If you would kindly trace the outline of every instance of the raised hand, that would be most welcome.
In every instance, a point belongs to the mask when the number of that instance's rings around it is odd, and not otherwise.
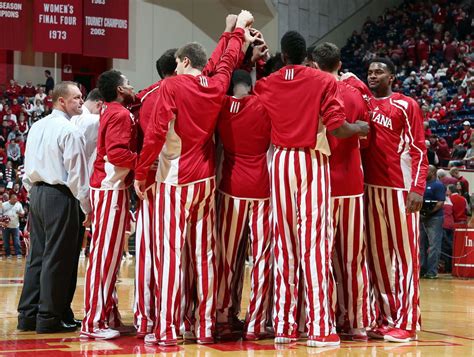
[[[241,28],[245,28],[250,26],[253,22],[254,20],[253,16],[250,12],[246,10],[242,10],[238,16],[236,25],[235,27]]]
[[[229,14],[226,18],[226,23],[225,32],[232,32],[234,29],[236,25],[238,16],[234,14]]]

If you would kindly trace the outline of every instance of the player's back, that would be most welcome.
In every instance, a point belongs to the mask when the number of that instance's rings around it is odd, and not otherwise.
[[[270,121],[257,96],[249,95],[242,98],[226,96],[219,118],[217,126],[218,133],[224,149],[224,158],[222,168],[222,177],[219,188],[224,193],[241,198],[253,198],[257,199],[268,198],[270,194],[267,154],[270,143]]]
[[[331,173],[332,195],[334,197],[358,195],[363,193],[363,174],[360,151],[359,136],[354,136],[343,139],[339,139],[332,135],[327,135],[331,150],[330,163]],[[338,81],[338,87],[340,96],[344,104],[344,108],[347,122],[353,123],[359,120],[368,121],[368,113],[367,106],[359,91],[343,81]]]
[[[257,81],[255,92],[259,97],[271,120],[272,130],[272,143],[277,146],[288,148],[315,148],[320,115],[328,130],[332,130],[343,124],[344,118],[342,107],[342,103],[337,97],[337,86],[335,78],[329,74],[315,69],[299,65],[288,65],[267,77]]]
[[[122,189],[131,185],[133,177],[133,173],[130,168],[134,166],[136,158],[132,155],[127,155],[127,158],[120,157],[120,150],[125,150],[131,152],[135,152],[136,148],[136,128],[134,116],[129,111],[118,102],[106,102],[100,114],[99,129],[97,140],[97,154],[90,180],[90,186],[94,188],[109,189]],[[123,160],[133,159],[133,162],[121,162]],[[120,162],[120,165],[116,164]]]
[[[175,118],[170,122],[165,144],[160,155],[159,171],[158,176],[159,181],[175,184],[187,184],[215,176],[215,150],[213,140],[213,135],[225,92],[222,82],[203,75],[195,76],[184,74],[169,78],[163,81],[159,93],[158,100],[164,99],[166,105],[171,107],[165,109],[174,113]]]

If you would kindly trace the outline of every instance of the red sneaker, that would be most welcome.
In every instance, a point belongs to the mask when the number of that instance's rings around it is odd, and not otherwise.
[[[393,342],[404,343],[417,340],[417,338],[416,331],[412,330],[404,330],[397,328],[391,328],[384,336],[384,340],[386,341]]]
[[[370,338],[377,339],[384,339],[385,334],[392,328],[386,325],[382,325],[368,331],[367,334]]]
[[[330,334],[326,336],[309,336],[307,342],[307,346],[310,347],[318,347],[335,346],[339,346],[340,344],[340,339],[338,335],[336,334]]]

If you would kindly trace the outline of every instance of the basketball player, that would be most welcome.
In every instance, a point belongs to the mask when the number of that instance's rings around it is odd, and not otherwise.
[[[371,60],[368,71],[368,87],[354,76],[348,75],[347,81],[365,95],[371,115],[371,134],[367,148],[363,154],[367,203],[367,221],[368,255],[378,312],[378,327],[369,333],[370,337],[383,339],[393,342],[407,342],[416,339],[416,330],[420,329],[419,282],[419,211],[422,205],[428,166],[426,155],[422,113],[418,105],[413,99],[398,93],[393,93],[391,88],[395,77],[395,65],[385,57]]]
[[[137,159],[136,148],[136,127],[134,117],[125,107],[133,102],[135,97],[133,89],[128,80],[120,71],[110,70],[101,74],[98,80],[98,88],[105,100],[100,119],[97,147],[97,156],[90,181],[91,193],[91,200],[93,208],[93,234],[90,253],[85,282],[85,316],[82,324],[81,337],[100,339],[111,339],[119,336],[120,332],[109,327],[122,327],[116,304],[117,300],[115,285],[122,254],[123,244],[125,233],[125,221],[128,216],[129,195],[128,188],[132,182],[133,172]]]
[[[330,320],[331,308],[328,294],[331,277],[329,266],[330,262],[329,251],[331,218],[329,213],[330,203],[330,185],[327,143],[325,139],[323,124],[330,133],[339,137],[349,137],[356,134],[367,135],[368,127],[366,122],[346,123],[342,102],[338,96],[337,81],[330,74],[302,65],[306,55],[306,44],[304,38],[296,31],[289,31],[281,39],[282,58],[285,66],[269,76],[258,81],[255,90],[270,117],[272,127],[271,139],[275,147],[272,165],[272,199],[275,239],[275,301],[274,324],[276,343],[289,343],[297,339],[296,307],[298,279],[303,281],[308,333],[307,345],[318,347],[340,345],[339,337],[335,334]],[[298,274],[301,266],[302,275]]]
[[[219,186],[218,203],[218,243],[219,253],[218,276],[217,313],[218,334],[223,337],[231,331],[240,311],[240,298],[232,299],[233,295],[241,295],[240,280],[237,273],[244,269],[245,256],[238,251],[245,252],[247,247],[246,228],[250,230],[250,255],[253,265],[250,275],[250,299],[244,329],[244,339],[255,340],[266,337],[265,328],[266,313],[268,308],[271,267],[270,240],[271,236],[270,217],[270,186],[267,159],[267,154],[270,144],[270,123],[265,111],[255,95],[250,95],[252,84],[251,74],[244,70],[236,70],[232,77],[233,96],[226,96],[217,127],[219,136],[224,148],[224,157],[222,167],[222,178]]]
[[[359,138],[355,136],[344,139],[339,139],[329,134],[328,138],[331,150],[330,165],[332,208],[332,214],[334,234],[333,266],[336,280],[337,294],[336,324],[344,339],[359,341],[367,341],[366,328],[370,326],[369,279],[366,258],[363,193],[364,193],[364,181],[359,144]],[[348,123],[353,123],[359,120],[368,121],[368,112],[366,104],[361,94],[347,83],[339,80],[338,72],[341,66],[339,47],[331,43],[323,43],[315,48],[312,55],[319,69],[331,74],[336,78],[340,96],[344,103],[344,108]]]
[[[159,343],[163,345],[176,345],[179,332],[182,288],[181,280],[181,262],[183,246],[186,240],[190,246],[192,268],[195,273],[197,292],[195,335],[199,344],[213,343],[215,316],[216,273],[215,260],[215,213],[214,209],[215,175],[214,145],[212,138],[218,115],[230,81],[231,74],[238,62],[244,41],[244,30],[254,19],[248,11],[242,11],[239,15],[235,29],[213,77],[205,77],[201,72],[207,61],[205,52],[201,45],[194,43],[187,44],[176,52],[177,76],[164,80],[161,85],[151,121],[148,127],[136,174],[135,188],[139,197],[143,199],[147,171],[160,153],[157,178],[156,217],[156,234],[161,246],[159,277],[161,284],[158,290],[161,309],[155,333],[145,336],[145,343]]]
[[[136,237],[136,258],[135,281],[134,323],[137,330],[137,337],[142,338],[148,333],[153,332],[155,326],[157,303],[155,300],[156,277],[159,261],[153,262],[153,253],[158,247],[155,237],[154,218],[154,211],[156,192],[156,165],[152,165],[149,171],[146,179],[144,200],[139,200],[137,214]],[[174,55],[177,49],[170,49],[165,52],[156,62],[157,71],[162,79],[143,90],[137,96],[141,103],[139,114],[139,128],[138,133],[139,139],[143,140],[145,134],[157,99],[160,86],[162,80],[174,75],[176,68],[176,63]],[[158,254],[154,256],[158,259]]]

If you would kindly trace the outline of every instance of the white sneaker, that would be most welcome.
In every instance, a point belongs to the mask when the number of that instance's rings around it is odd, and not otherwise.
[[[156,337],[154,333],[150,333],[146,335],[145,334],[144,341],[145,345],[154,345],[158,344],[158,339],[157,341]]]
[[[133,259],[133,257],[128,251],[126,254],[126,258],[129,259]]]
[[[114,330],[110,328],[105,328],[107,329],[99,329],[92,331],[94,332],[89,332],[81,331],[80,338],[86,338],[100,340],[107,340],[116,338],[120,336],[120,332],[116,330]]]
[[[24,257],[22,255],[18,255],[15,257],[19,260],[20,260]]]

